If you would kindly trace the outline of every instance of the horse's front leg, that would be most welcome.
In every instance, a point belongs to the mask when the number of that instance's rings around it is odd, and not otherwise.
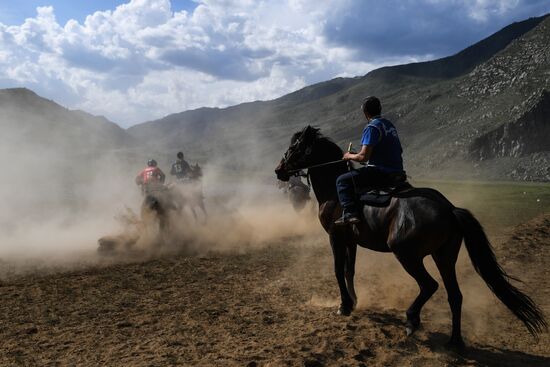
[[[356,244],[350,241],[347,246],[347,253],[345,267],[345,276],[347,287],[348,292],[353,302],[353,309],[357,306],[357,298],[354,286],[354,281],[356,258],[357,248]]]
[[[348,250],[345,236],[340,231],[339,233],[330,233],[330,242],[333,254],[335,273],[339,288],[341,297],[341,302],[337,314],[346,316],[350,315],[354,305],[354,300],[350,294],[346,282],[346,263],[348,255]]]

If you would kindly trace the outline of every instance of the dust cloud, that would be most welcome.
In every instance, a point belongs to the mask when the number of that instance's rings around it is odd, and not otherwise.
[[[118,235],[136,240],[133,250],[138,250],[147,256],[175,252],[198,255],[212,252],[233,252],[242,253],[252,249],[257,249],[278,241],[318,237],[322,233],[316,218],[316,206],[312,200],[302,212],[296,213],[292,208],[288,199],[277,189],[275,179],[267,176],[261,177],[246,176],[245,178],[220,179],[220,171],[214,167],[206,164],[202,190],[204,194],[206,214],[190,200],[180,213],[174,211],[169,213],[169,228],[161,233],[154,217],[145,219],[131,209],[119,219],[124,223]],[[175,184],[175,189],[184,193],[195,190],[191,183]]]
[[[79,149],[80,141],[71,141],[63,146],[48,143],[49,132],[37,125],[36,139],[27,139],[28,135],[22,134],[13,121],[2,121],[4,128],[0,149],[0,154],[5,162],[3,170],[4,179],[0,180],[0,200],[3,204],[0,214],[0,228],[2,235],[0,246],[0,278],[30,272],[55,269],[64,270],[82,266],[95,266],[107,262],[145,259],[169,253],[205,254],[209,252],[246,251],[278,240],[319,235],[320,229],[315,219],[316,212],[313,202],[299,214],[294,212],[287,198],[277,188],[273,171],[275,160],[268,165],[251,162],[257,170],[245,172],[228,171],[226,161],[206,162],[203,166],[204,175],[202,182],[208,218],[197,208],[198,219],[194,218],[188,206],[179,214],[171,211],[169,229],[161,233],[155,216],[142,216],[141,205],[143,198],[134,181],[135,176],[145,165],[147,158],[157,158],[160,168],[167,174],[167,181],[173,181],[169,174],[172,155],[137,151],[127,147],[116,150],[104,148],[92,152]],[[119,242],[132,244],[127,247],[118,249],[108,260],[98,252],[98,240],[107,237],[115,238]],[[186,156],[193,164],[193,152],[186,152]],[[261,145],[256,138],[253,149]]]
[[[0,277],[52,268],[70,268],[85,265],[98,265],[105,262],[105,256],[98,254],[98,239],[107,238],[131,245],[124,247],[107,261],[111,262],[148,258],[169,252],[204,254],[209,252],[244,251],[263,246],[270,242],[297,237],[318,236],[320,229],[316,222],[313,202],[299,214],[294,212],[288,200],[277,188],[273,170],[284,147],[275,147],[269,140],[269,133],[256,131],[252,122],[245,126],[236,125],[229,129],[225,125],[209,133],[209,140],[219,142],[223,148],[206,157],[209,147],[181,147],[190,163],[200,162],[204,173],[202,183],[208,219],[206,223],[199,209],[197,221],[187,206],[181,213],[170,212],[169,229],[161,233],[157,217],[141,214],[142,195],[133,180],[149,158],[155,158],[171,182],[169,171],[176,153],[160,144],[141,142],[104,119],[76,111],[69,111],[24,89],[0,91],[1,116],[0,155],[3,161],[2,178],[0,182],[0,230],[2,234],[0,245]],[[233,147],[226,145],[225,133],[237,138],[241,145]],[[274,153],[266,156],[266,150]]]
[[[124,205],[139,200],[139,193],[129,189],[123,169],[119,168],[111,154],[99,154],[95,157],[72,157],[70,153],[53,149],[37,149],[33,146],[19,145],[4,150],[1,154],[10,163],[6,166],[7,178],[0,183],[0,200],[3,204],[0,214],[0,228],[2,232],[2,239],[0,243],[0,257],[3,263],[2,270],[9,265],[10,271],[16,273],[24,267],[26,272],[34,267],[45,268],[91,261],[97,246],[97,238],[105,231],[115,230],[116,225],[112,215],[122,209]]]

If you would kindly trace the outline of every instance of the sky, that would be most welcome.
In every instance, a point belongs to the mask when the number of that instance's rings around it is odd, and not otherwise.
[[[224,107],[250,101],[273,99],[306,86],[337,77],[361,76],[381,66],[429,60],[451,55],[486,37],[511,23],[550,12],[550,0],[221,0],[101,0],[85,1],[63,0],[0,0],[0,88],[25,87],[66,107],[104,116],[123,127],[163,117],[169,114],[202,107]]]

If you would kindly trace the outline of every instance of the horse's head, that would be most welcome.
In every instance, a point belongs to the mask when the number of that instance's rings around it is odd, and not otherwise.
[[[289,147],[275,170],[278,179],[282,181],[288,181],[293,171],[298,171],[316,163],[313,157],[314,146],[320,135],[318,128],[314,128],[308,125],[302,130],[294,134]]]

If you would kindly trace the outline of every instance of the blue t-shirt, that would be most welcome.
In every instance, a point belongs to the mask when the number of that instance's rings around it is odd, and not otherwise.
[[[403,171],[402,149],[396,129],[392,123],[388,120],[383,118],[377,117],[372,120],[364,128],[362,136],[361,144],[373,146],[373,149],[367,165],[376,167],[386,172],[396,172]]]

